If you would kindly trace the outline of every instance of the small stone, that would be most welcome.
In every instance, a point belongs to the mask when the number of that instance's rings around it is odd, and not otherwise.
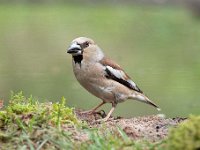
[[[156,129],[159,129],[161,127],[158,125],[157,124]]]
[[[157,118],[158,117],[163,119],[166,118],[166,115],[164,114],[157,114]]]

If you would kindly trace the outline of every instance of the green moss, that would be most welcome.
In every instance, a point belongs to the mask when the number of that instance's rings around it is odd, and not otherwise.
[[[142,149],[142,147],[146,147],[147,144],[143,144],[137,143],[133,141],[119,128],[115,130],[107,129],[103,126],[100,128],[89,128],[86,122],[82,122],[78,119],[74,113],[73,108],[66,107],[66,99],[62,98],[60,102],[54,103],[46,102],[48,103],[41,103],[36,99],[31,96],[28,98],[25,97],[22,92],[16,94],[12,93],[11,98],[7,107],[0,111],[0,149],[4,150],[5,149],[58,149],[132,149],[135,147],[139,147],[136,149]],[[83,139],[77,140],[80,136],[85,136],[84,141]]]
[[[49,102],[41,103],[36,99],[31,96],[27,99],[22,92],[16,94],[12,93],[11,98],[8,105],[0,111],[0,150],[15,149],[68,149],[97,149],[95,150],[102,149],[116,149],[153,150],[155,149],[160,150],[171,149],[176,150],[183,149],[191,150],[200,148],[200,116],[192,116],[186,121],[170,131],[169,138],[166,140],[160,141],[153,143],[146,141],[133,141],[119,128],[111,129],[113,128],[108,128],[102,124],[102,126],[97,128],[94,127],[90,128],[86,122],[80,122],[74,113],[74,109],[66,106],[66,99],[63,97],[60,102],[54,103]]]
[[[53,136],[59,137],[61,133],[61,125],[70,126],[80,126],[80,121],[78,120],[73,112],[73,108],[70,108],[65,105],[67,99],[62,98],[60,102],[54,103],[47,102],[45,103],[41,103],[35,99],[31,96],[28,98],[24,97],[22,91],[16,94],[12,93],[11,98],[7,107],[0,111],[0,149],[7,149],[8,145],[10,150],[11,149],[21,148],[30,149],[40,146],[40,142],[44,143],[48,147],[46,143],[52,143],[48,137]],[[48,144],[53,148],[52,144]],[[39,142],[38,144],[35,143]],[[14,146],[9,146],[10,145]]]
[[[27,124],[29,122],[35,122],[39,123],[43,122],[48,123],[55,125],[59,125],[63,123],[79,124],[78,123],[78,121],[76,117],[73,112],[73,108],[65,107],[66,99],[63,97],[60,102],[54,103],[49,103],[51,102],[45,103],[40,103],[35,99],[31,96],[28,98],[24,97],[22,92],[18,92],[20,93],[14,94],[12,92],[11,99],[7,107],[2,111],[0,111],[0,125],[3,125],[8,124],[16,120],[16,121],[20,119],[23,123]]]
[[[195,150],[200,149],[200,116],[190,116],[188,120],[180,124],[177,128],[173,128],[170,132],[169,137],[167,141],[167,146],[168,144],[169,149],[178,150]]]

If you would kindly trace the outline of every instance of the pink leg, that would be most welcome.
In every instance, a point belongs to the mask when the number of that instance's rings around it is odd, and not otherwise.
[[[87,111],[81,112],[82,114],[87,113],[92,114],[93,113],[99,108],[106,103],[104,101],[97,106],[92,109]]]
[[[110,117],[114,110],[116,106],[116,104],[112,104],[112,108],[111,109],[105,118],[97,120],[98,121],[102,122],[106,122]]]

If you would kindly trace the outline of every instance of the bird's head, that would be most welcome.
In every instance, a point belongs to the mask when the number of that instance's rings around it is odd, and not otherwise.
[[[75,39],[71,42],[71,43],[67,51],[67,53],[71,54],[74,58],[78,57],[83,59],[83,58],[87,60],[99,60],[103,58],[103,52],[101,50],[95,43],[92,39],[84,37],[79,37]]]

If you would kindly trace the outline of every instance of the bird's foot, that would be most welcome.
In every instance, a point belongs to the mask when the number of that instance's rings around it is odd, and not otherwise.
[[[96,121],[94,122],[101,123],[109,121],[114,120],[114,118],[109,116],[107,116],[101,119],[96,120]],[[106,115],[106,114],[105,113],[105,115]]]
[[[102,118],[104,119],[99,119],[94,122],[98,123],[102,123],[108,121],[108,119]]]
[[[88,111],[79,112],[82,114],[89,114],[90,115],[95,113],[96,112],[92,110],[88,110]]]
[[[95,122],[97,123],[101,123],[109,121],[113,119],[114,118],[108,118],[104,117],[106,118],[96,120]]]
[[[99,115],[103,118],[105,118],[107,116],[104,110],[101,110],[97,112],[94,112]]]
[[[89,115],[93,114],[97,114],[101,116],[103,118],[107,117],[106,116],[106,114],[104,110],[97,111],[97,112],[92,110],[88,110],[88,111],[79,112],[82,114],[89,114]]]

